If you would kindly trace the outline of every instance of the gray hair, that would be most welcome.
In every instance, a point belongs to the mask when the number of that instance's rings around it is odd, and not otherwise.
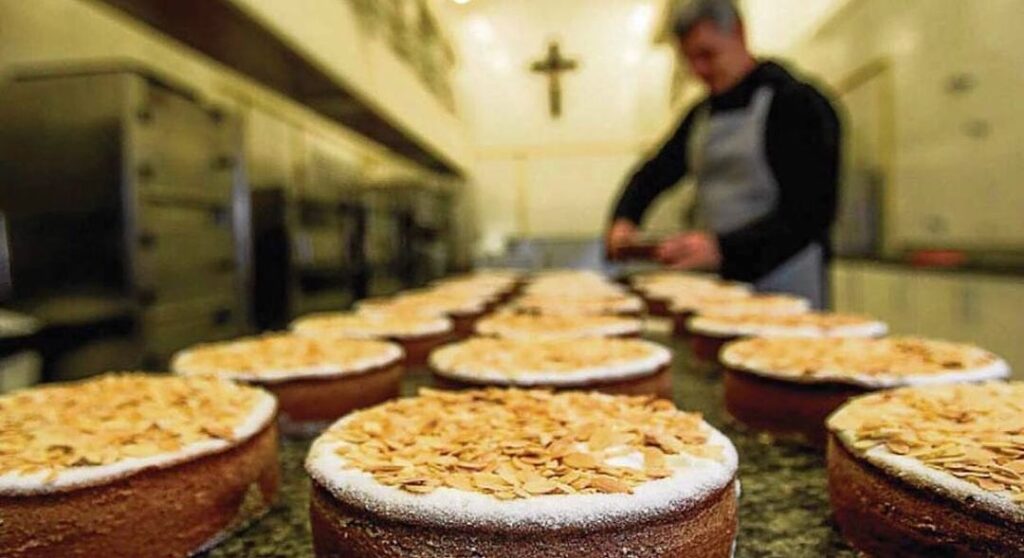
[[[709,21],[721,31],[731,31],[735,30],[740,20],[740,14],[732,0],[688,0],[677,4],[673,12],[672,23],[672,29],[676,36],[682,37],[689,33],[696,25],[704,21]]]

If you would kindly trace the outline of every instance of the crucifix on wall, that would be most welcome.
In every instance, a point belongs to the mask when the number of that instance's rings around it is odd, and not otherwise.
[[[550,115],[554,118],[560,117],[562,110],[562,102],[561,73],[576,70],[579,64],[576,60],[564,58],[561,53],[558,42],[552,41],[548,46],[547,54],[545,58],[532,63],[530,71],[547,75],[548,79],[549,105]]]

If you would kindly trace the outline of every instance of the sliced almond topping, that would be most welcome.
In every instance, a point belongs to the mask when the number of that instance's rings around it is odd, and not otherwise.
[[[144,458],[177,451],[194,443],[222,440],[229,442],[236,439],[235,431],[250,415],[265,395],[259,390],[208,377],[187,377],[134,373],[104,375],[81,382],[51,385],[0,396],[0,473],[31,474],[43,472],[47,480],[54,481],[62,470],[74,467],[109,465],[130,458]]]
[[[591,482],[591,486],[597,488],[599,491],[607,493],[631,493],[632,491],[631,487],[626,483],[614,478],[606,476],[597,476]]]
[[[569,467],[580,469],[590,469],[597,468],[599,464],[596,458],[589,454],[575,452],[577,453],[570,453],[562,458],[562,462]]]
[[[379,482],[414,493],[426,493],[439,487],[483,493],[502,500],[561,494],[630,493],[638,485],[675,474],[667,457],[682,454],[721,457],[721,448],[708,443],[707,427],[699,416],[681,412],[672,405],[646,397],[611,396],[595,393],[487,389],[461,392],[422,391],[420,397],[398,400],[358,413],[323,435],[340,446],[335,450],[347,466],[372,474]],[[643,469],[608,465],[609,461],[638,453],[644,456]]]
[[[851,440],[854,449],[862,451],[882,444],[893,453],[918,460],[930,468],[942,471],[971,483],[988,492],[1014,494],[1024,483],[1024,444],[1021,402],[1024,398],[1024,384],[992,382],[981,384],[960,384],[898,389],[855,398],[830,418],[829,427]]]
[[[557,484],[548,480],[541,478],[537,478],[523,484],[523,489],[531,494],[547,494],[557,490]]]
[[[1005,490],[1006,486],[1001,483],[991,480],[987,478],[980,478],[976,480],[976,484],[985,490],[990,491],[1000,491]]]

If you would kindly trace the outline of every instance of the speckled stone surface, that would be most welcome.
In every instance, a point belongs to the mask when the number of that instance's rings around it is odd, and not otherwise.
[[[823,456],[820,452],[791,442],[774,441],[768,437],[744,431],[728,420],[722,405],[722,389],[720,374],[705,367],[690,363],[685,345],[668,341],[664,337],[652,336],[654,340],[669,344],[676,350],[674,385],[675,401],[681,409],[703,412],[706,420],[731,438],[739,451],[742,492],[740,507],[740,529],[736,553],[736,558],[786,557],[834,557],[851,558],[857,556],[842,540],[832,524],[829,512]],[[211,557],[310,557],[312,553],[307,515],[309,483],[302,466],[309,441],[283,440],[281,445],[283,477],[282,500],[274,510],[257,523],[227,540],[207,554]],[[429,385],[429,376],[423,371],[412,371],[406,379],[402,394],[411,396],[420,385]]]

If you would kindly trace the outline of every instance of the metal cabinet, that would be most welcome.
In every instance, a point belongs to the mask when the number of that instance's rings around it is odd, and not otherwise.
[[[385,295],[415,285],[412,271],[413,253],[411,249],[412,225],[409,198],[402,189],[385,185],[376,185],[363,192],[360,199],[366,211],[366,235],[364,241],[364,249],[368,279],[368,293],[372,295]]]
[[[419,286],[450,272],[455,254],[454,200],[457,192],[457,185],[428,177],[402,178],[377,181],[362,197],[367,210],[367,258],[371,281],[371,291],[376,294],[386,294],[397,289]]]
[[[0,170],[0,206],[9,224],[12,304],[29,312],[46,308],[46,322],[61,325],[73,314],[78,328],[67,333],[88,346],[102,322],[114,317],[128,321],[129,328],[105,335],[124,335],[132,342],[111,344],[131,350],[115,356],[107,352],[95,362],[72,359],[77,367],[93,371],[132,366],[162,367],[172,352],[196,342],[241,334],[249,328],[246,300],[249,292],[250,245],[248,189],[243,178],[239,120],[169,81],[137,69],[115,69],[25,73],[9,83],[0,94],[0,146],[7,156]],[[82,316],[70,301],[85,295],[116,303],[93,305],[105,309],[105,315]]]
[[[351,304],[355,299],[365,296],[365,267],[363,245],[365,230],[365,213],[359,201],[360,176],[355,163],[313,147],[309,155],[306,175],[295,196],[292,219],[290,224],[295,283],[293,314],[300,314],[320,310],[341,309]]]

